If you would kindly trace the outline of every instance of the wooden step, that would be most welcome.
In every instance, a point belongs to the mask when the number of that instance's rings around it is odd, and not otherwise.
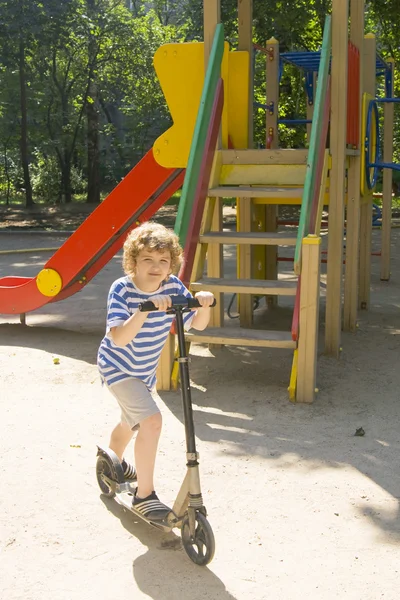
[[[300,149],[245,149],[243,150],[222,150],[222,164],[226,165],[307,165],[308,149]]]
[[[294,246],[296,245],[297,233],[293,232],[251,232],[247,233],[243,232],[224,232],[210,232],[200,236],[200,243],[207,243],[234,244],[267,245]]]
[[[266,347],[296,349],[296,343],[292,339],[290,332],[274,331],[234,328],[214,328],[210,327],[203,331],[198,331],[192,330],[184,334],[187,342],[194,342],[208,344],[216,344],[242,346],[249,346]]]
[[[190,287],[192,291],[196,291],[205,290],[214,292],[229,293],[243,293],[259,295],[296,296],[297,281],[275,280],[237,279],[201,278],[203,279],[191,283]]]
[[[301,201],[303,192],[303,187],[287,187],[259,186],[255,187],[249,186],[221,186],[209,189],[208,194],[211,197],[236,198],[274,198],[272,199],[289,198]]]

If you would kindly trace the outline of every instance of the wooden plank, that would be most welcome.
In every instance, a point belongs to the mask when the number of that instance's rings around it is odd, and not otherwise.
[[[171,389],[171,376],[172,368],[174,360],[175,346],[175,336],[170,334],[169,333],[166,343],[163,348],[160,359],[156,374],[157,380],[157,390],[167,391]]]
[[[280,197],[301,199],[303,190],[303,188],[297,187],[267,187],[261,186],[257,187],[243,186],[239,187],[229,186],[220,186],[222,187],[211,188],[208,193],[210,197],[237,198],[237,197],[246,198],[278,198]]]
[[[329,74],[329,68],[331,53],[331,40],[332,36],[331,17],[328,15],[325,20],[325,23],[318,76],[318,84],[316,94],[315,107],[312,131],[311,132],[310,147],[307,160],[307,168],[304,186],[304,190],[299,222],[298,237],[295,251],[294,272],[299,275],[301,270],[301,262],[302,240],[308,233],[308,229],[312,200],[314,192],[316,172],[318,163],[317,160],[320,144],[322,143],[321,134],[323,125],[325,101],[327,91]]]
[[[214,344],[243,346],[285,348],[292,349],[296,347],[296,343],[291,338],[290,333],[286,332],[261,330],[247,329],[242,328],[238,329],[233,329],[232,328],[207,328],[206,330],[199,332],[192,330],[186,333],[185,337],[187,341],[207,344],[209,343]]]
[[[266,57],[266,95],[267,99],[266,122],[266,149],[277,149],[279,146],[279,130],[278,126],[279,106],[279,77],[280,57],[279,42],[273,37],[266,42],[269,53]],[[283,167],[272,166],[268,169],[264,169],[266,177],[260,183],[272,184],[276,185],[291,184],[303,185],[305,172],[305,167],[294,165],[293,166]],[[277,246],[267,246],[265,250],[265,274],[267,279],[276,279],[278,271],[277,256]],[[274,205],[267,205],[265,208],[265,230],[268,232],[276,232],[277,228],[277,221],[278,209],[276,204]],[[277,297],[267,296],[266,301],[269,308],[277,305]],[[259,174],[253,172],[255,179],[253,183],[258,183]],[[291,175],[296,171],[296,177]],[[273,179],[267,179],[271,175]]]
[[[246,233],[251,231],[251,200],[247,198],[238,197],[237,202],[237,228],[239,233]],[[239,279],[250,279],[252,276],[252,258],[251,247],[248,243],[238,248],[238,275]],[[251,327],[253,320],[253,300],[251,295],[244,295],[240,294],[238,298],[238,306],[240,322],[241,327]]]
[[[175,225],[175,231],[179,238],[182,245],[185,245],[189,225],[192,212],[196,189],[200,173],[208,131],[209,123],[213,106],[215,94],[220,77],[221,67],[224,50],[224,30],[222,24],[215,25],[215,34],[211,51],[209,63],[206,71],[202,94],[190,151],[182,193],[178,208]]]
[[[218,291],[230,293],[242,293],[262,295],[269,294],[292,296],[296,295],[297,281],[292,281],[278,280],[274,281],[250,279],[245,280],[239,279],[229,279],[209,278],[207,277],[191,283],[191,290],[198,291],[202,289],[212,291]]]
[[[247,51],[250,57],[249,64],[250,72],[248,92],[249,116],[249,125],[248,129],[249,133],[246,147],[252,149],[253,147],[253,130],[254,126],[253,113],[253,52],[252,26],[253,22],[253,0],[238,0],[238,33],[239,35],[238,46],[239,51]],[[240,246],[237,251],[237,259],[238,277],[249,279],[252,275],[252,254],[251,247],[246,244]],[[247,232],[251,230],[251,219],[252,211],[251,202],[238,196],[237,205],[237,227],[238,231]],[[238,307],[241,327],[248,327],[252,325],[253,317],[253,300],[251,295],[239,295],[238,300]],[[222,171],[221,169],[220,182],[221,182]]]
[[[309,403],[314,401],[316,385],[317,355],[318,341],[319,313],[320,283],[320,251],[321,237],[311,235],[303,240],[303,244],[300,301],[300,318],[298,350],[298,370],[296,402]]]
[[[346,170],[345,160],[347,119],[347,67],[349,0],[334,0],[332,16],[332,55],[331,78],[331,119],[330,138],[332,162],[330,177],[330,199],[327,276],[326,318],[325,335],[325,352],[338,358],[340,353],[342,318],[342,290],[343,256],[344,214],[345,182]]]
[[[348,181],[347,216],[346,233],[346,257],[344,291],[343,324],[343,331],[356,331],[357,321],[360,238],[361,183],[360,179],[361,167],[361,154],[358,148],[349,160]],[[361,124],[363,84],[362,76],[363,70],[363,52],[365,19],[364,15],[365,9],[365,0],[351,0],[350,39],[360,53],[360,79],[358,83],[359,91],[359,127],[360,137],[358,141],[359,148],[363,147],[364,132],[361,132]],[[350,152],[348,149],[345,153],[349,156]]]
[[[288,233],[284,231],[278,232],[250,232],[246,233],[242,232],[230,232],[224,231],[219,233],[215,232],[204,234],[199,238],[202,243],[209,243],[234,244],[268,245],[291,246],[295,245],[297,236],[296,233]]]
[[[281,186],[290,185],[303,186],[306,173],[306,165],[270,165],[267,169],[265,165],[222,165],[219,183],[221,185],[268,185]]]
[[[360,228],[360,247],[359,270],[359,290],[358,301],[360,309],[368,309],[370,301],[371,258],[372,238],[372,214],[373,192],[369,190],[364,193],[364,201],[361,205]],[[374,98],[376,85],[376,37],[372,34],[367,34],[364,39],[364,91],[369,94]]]
[[[193,210],[188,228],[184,250],[185,261],[179,273],[179,277],[188,288],[190,279],[192,273],[197,244],[199,243],[199,234],[207,196],[207,192],[213,164],[214,153],[218,138],[224,101],[223,82],[220,78],[217,88],[212,110],[206,142],[194,199]]]
[[[216,244],[208,247],[207,256],[207,277],[221,279],[223,276],[223,245]],[[211,312],[210,325],[218,327],[222,325],[224,318],[224,302],[222,294],[223,290],[215,290],[215,294],[217,302],[217,306]],[[221,198],[216,198],[214,208],[214,212],[212,217],[211,230],[214,231],[221,231],[223,227],[223,208]]]
[[[253,145],[253,71],[253,63],[252,59],[253,51],[252,28],[253,20],[253,0],[238,0],[238,50],[248,52],[250,57],[249,64],[250,73],[249,74],[248,100],[249,104],[248,127],[248,139],[247,146],[252,149]]]
[[[275,280],[278,276],[278,263],[277,259],[278,253],[277,245],[268,246],[266,247],[265,268],[266,279]],[[266,206],[266,224],[265,228],[267,233],[276,233],[277,227],[278,208],[276,204]],[[271,308],[277,305],[277,297],[267,296],[266,298],[267,306]]]
[[[278,115],[279,93],[279,61],[280,63],[279,42],[273,37],[266,42],[267,49],[271,52],[266,57],[266,95],[267,99],[266,122],[266,146],[269,150],[278,148],[279,144]]]
[[[257,149],[249,149],[247,150],[222,150],[222,163],[225,165],[307,165],[307,160],[308,150],[304,149]]]
[[[313,95],[311,103],[308,98],[308,94],[306,94],[306,116],[307,120],[311,120],[312,122],[314,112],[315,92],[317,81],[317,75],[314,71],[313,76]],[[307,133],[307,141],[310,145],[312,123],[308,123],[306,127]]]
[[[205,67],[206,69],[212,46],[215,33],[215,29],[217,24],[221,23],[221,0],[209,0],[203,2],[203,27],[204,45]]]
[[[393,171],[390,169],[383,169],[382,223],[381,242],[381,268],[380,279],[384,281],[389,281],[390,277],[391,237],[392,203],[392,187]],[[384,140],[383,149],[383,161],[390,164],[393,160],[393,143],[394,121],[394,103],[384,103],[384,131],[383,136]],[[394,96],[394,58],[387,61],[392,73],[391,86],[390,95]]]

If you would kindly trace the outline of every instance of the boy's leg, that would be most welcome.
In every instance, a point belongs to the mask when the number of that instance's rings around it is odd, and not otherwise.
[[[117,455],[121,462],[123,458],[125,450],[132,438],[134,433],[128,423],[121,421],[112,431],[109,445],[110,449],[114,451]]]
[[[135,464],[136,468],[138,485],[137,494],[137,498],[145,498],[154,492],[154,473],[155,463],[158,445],[162,424],[162,418],[160,412],[148,417],[141,421],[139,431],[135,443]]]

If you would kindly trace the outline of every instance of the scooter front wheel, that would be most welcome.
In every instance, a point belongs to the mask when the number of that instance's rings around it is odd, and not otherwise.
[[[107,458],[103,456],[99,456],[96,463],[96,475],[97,481],[102,493],[108,498],[112,498],[116,495],[114,491],[106,481],[105,478],[112,480],[117,480],[114,471],[113,466]]]
[[[190,559],[196,564],[200,566],[204,566],[212,560],[215,550],[215,538],[211,527],[207,519],[202,513],[196,512],[196,524],[194,538],[190,534],[189,519],[187,515],[183,521],[181,533],[182,541],[185,550]]]

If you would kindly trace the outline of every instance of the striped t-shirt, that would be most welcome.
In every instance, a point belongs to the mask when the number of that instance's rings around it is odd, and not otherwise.
[[[106,334],[100,344],[97,362],[101,377],[109,386],[128,378],[133,377],[142,380],[150,390],[155,387],[156,379],[156,372],[162,349],[166,341],[174,318],[173,314],[157,311],[149,312],[146,320],[134,339],[125,346],[118,346],[112,341],[110,333],[111,328],[122,325],[128,318],[138,310],[138,305],[156,295],[174,295],[178,294],[193,297],[177,277],[171,275],[168,280],[164,281],[156,292],[146,293],[137,288],[128,275],[115,281],[111,286],[108,297]],[[185,329],[189,329],[195,312],[184,314]]]

